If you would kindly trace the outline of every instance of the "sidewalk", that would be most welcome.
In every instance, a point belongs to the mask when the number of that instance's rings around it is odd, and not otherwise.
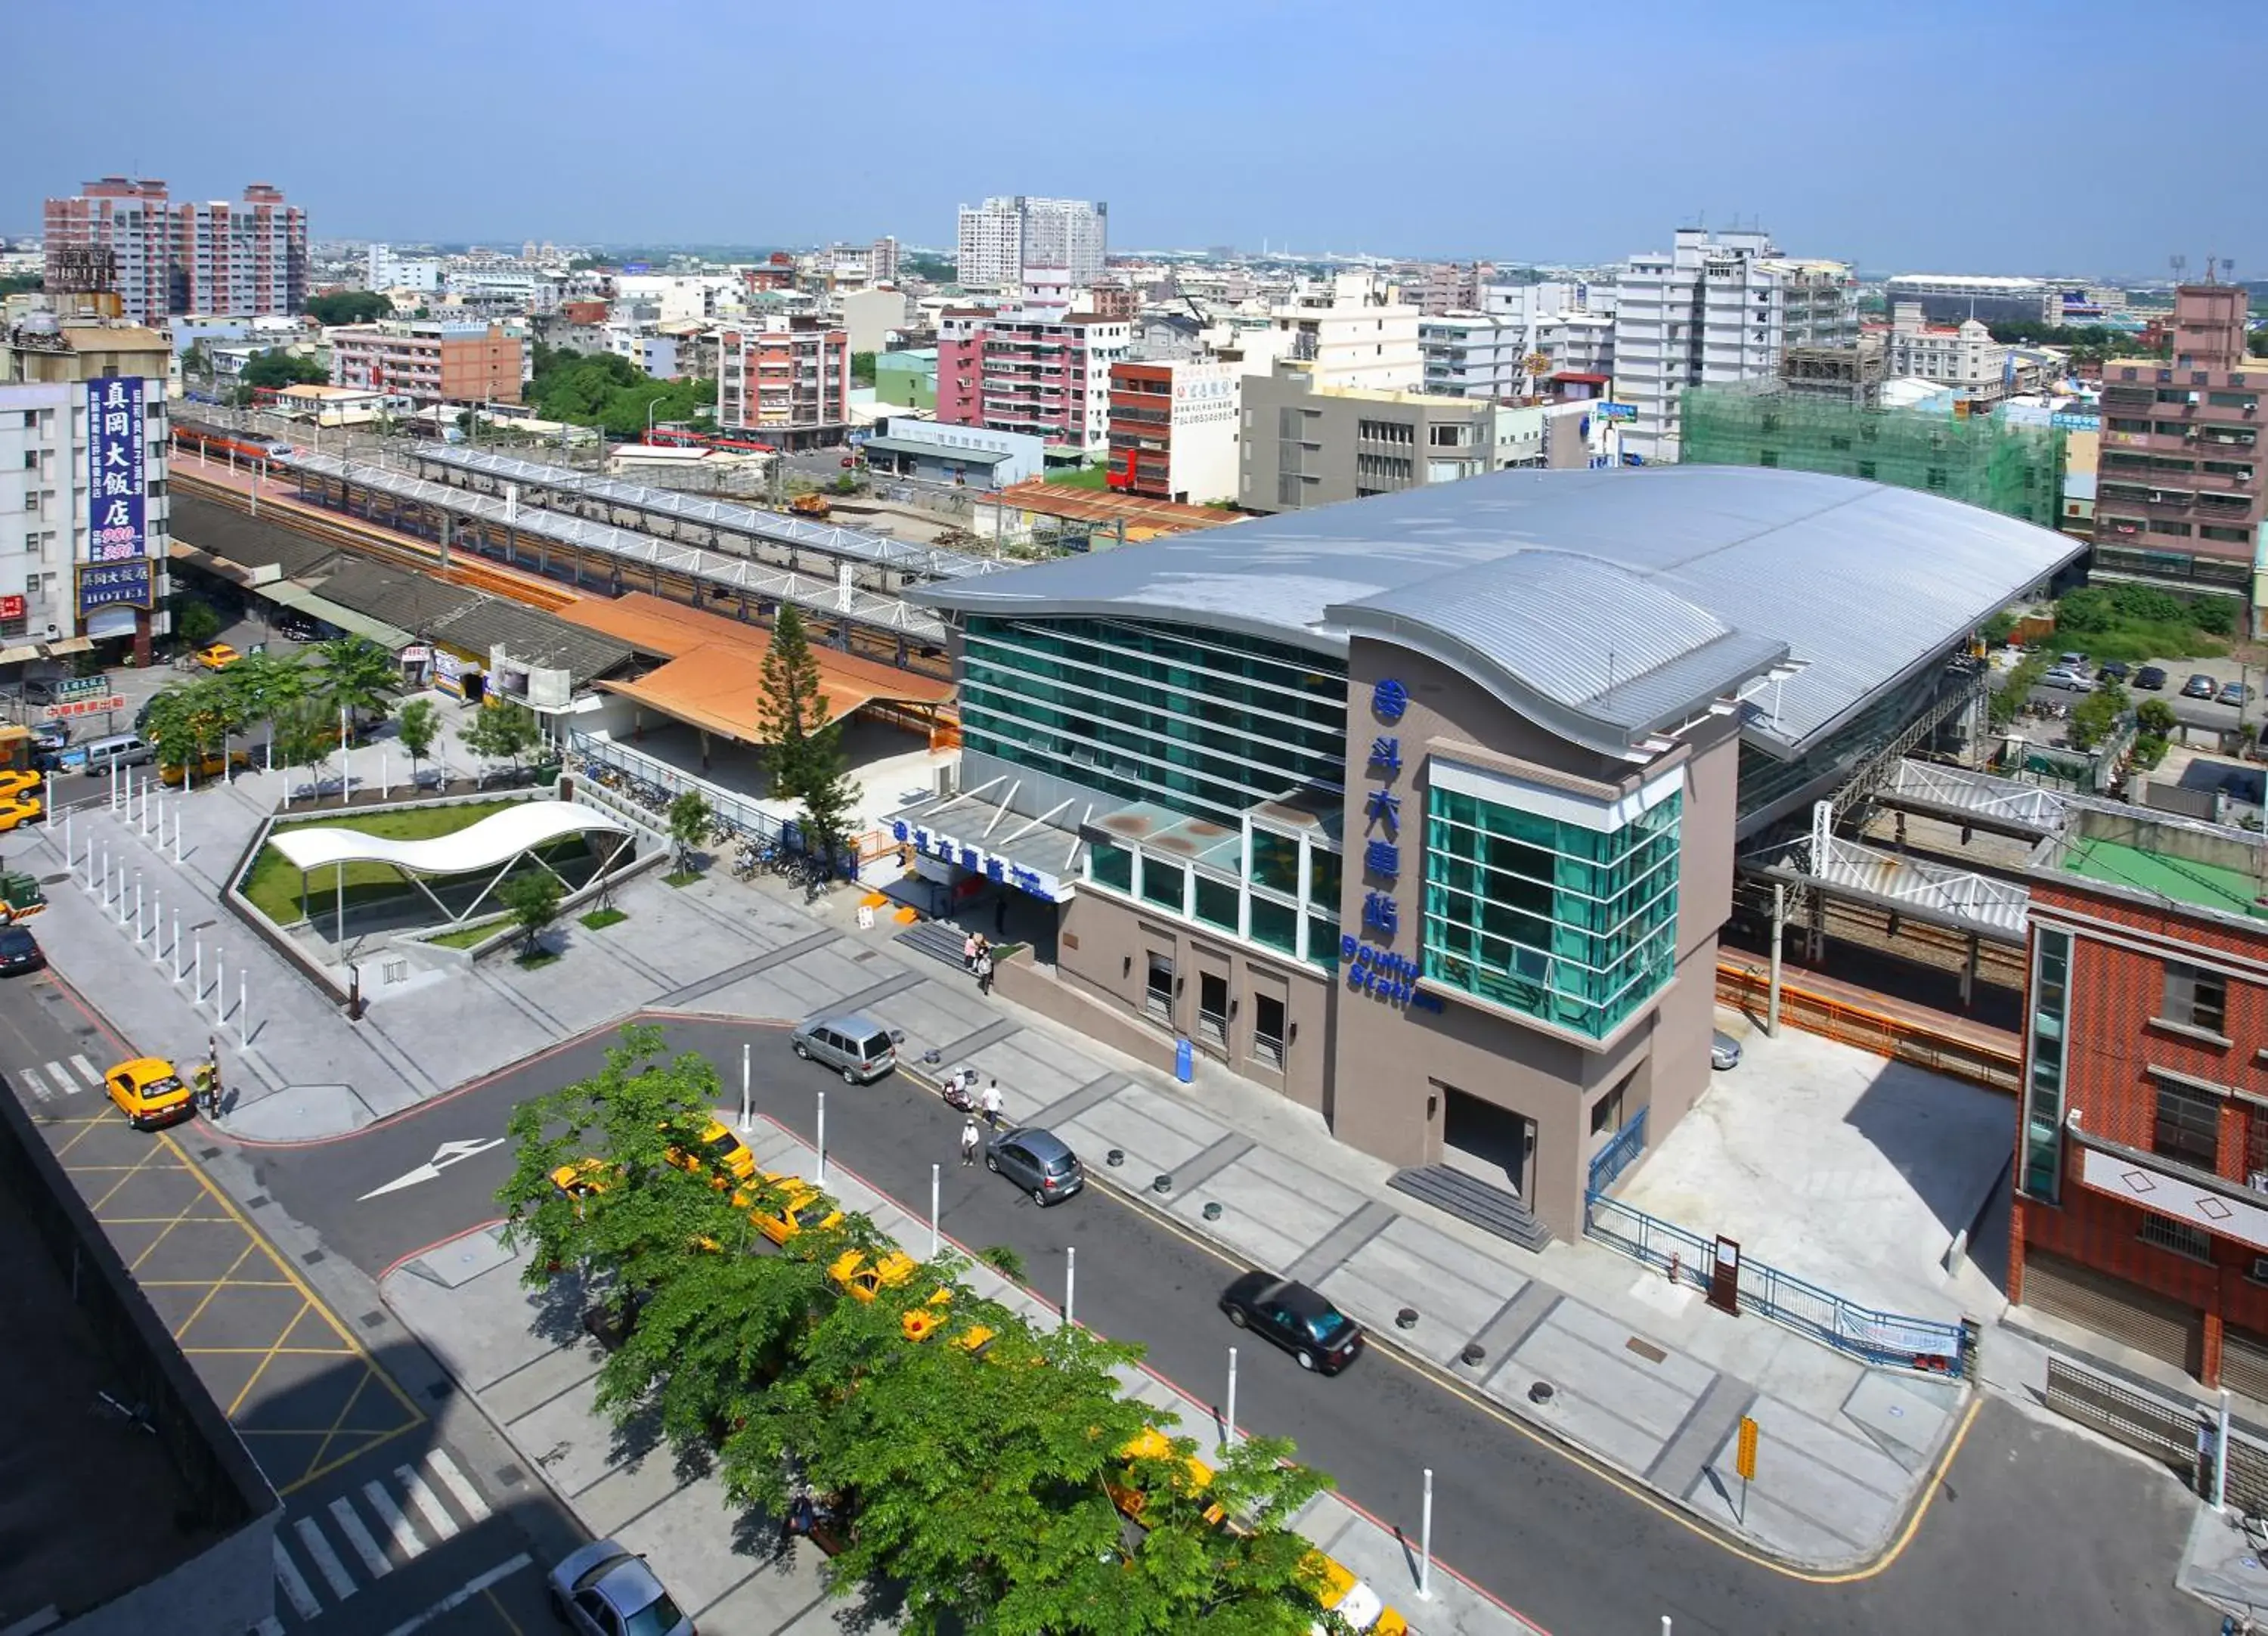
[[[566,1279],[536,1293],[518,1282],[527,1259],[504,1249],[490,1227],[453,1240],[391,1271],[380,1284],[385,1300],[594,1535],[611,1535],[651,1557],[660,1576],[704,1632],[739,1636],[825,1630],[857,1603],[824,1598],[817,1547],[798,1538],[783,1552],[769,1523],[733,1511],[713,1472],[687,1475],[651,1440],[621,1438],[593,1406],[594,1380],[604,1356],[579,1329],[580,1294]],[[1301,1511],[1295,1526],[1375,1589],[1427,1636],[1519,1636],[1535,1628],[1437,1565],[1430,1603],[1418,1600],[1411,1551],[1392,1530],[1328,1492]],[[828,1192],[917,1256],[926,1249],[927,1221],[832,1162],[825,1177]],[[1215,1410],[1138,1367],[1121,1373],[1129,1395],[1154,1408],[1160,1425],[1197,1438],[1202,1448],[1219,1435]],[[768,1119],[746,1139],[762,1168],[816,1179],[814,1149]],[[1060,1321],[1057,1308],[976,1263],[964,1276],[971,1287],[1044,1326]]]

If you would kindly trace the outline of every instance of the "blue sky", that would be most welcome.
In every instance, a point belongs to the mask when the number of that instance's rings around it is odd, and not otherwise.
[[[1114,248],[1234,245],[1580,262],[1660,247],[1681,221],[1762,221],[1790,252],[1852,258],[1868,269],[2162,273],[2169,253],[2233,255],[2241,276],[2268,276],[2268,127],[2261,89],[2268,7],[2032,0],[1615,0],[1609,4],[1152,0],[1135,5],[998,0],[848,5],[409,0],[386,6],[108,0],[97,72],[14,76],[0,227],[35,232],[39,198],[114,172],[163,176],[180,196],[233,196],[246,180],[271,180],[308,209],[317,237],[796,243],[894,233],[908,242],[948,243],[956,203],[994,193],[1057,194],[1109,201]]]

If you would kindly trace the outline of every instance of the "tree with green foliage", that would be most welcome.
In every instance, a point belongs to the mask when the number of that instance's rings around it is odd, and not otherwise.
[[[340,747],[336,716],[319,699],[303,696],[279,706],[269,720],[276,761],[284,767],[306,769],[312,781],[317,783],[332,754]]]
[[[2166,700],[2153,698],[2141,703],[2137,711],[2138,726],[2145,732],[2169,737],[2178,726],[2177,716]]]
[[[776,799],[798,800],[803,794],[806,755],[810,738],[826,726],[829,719],[820,668],[810,649],[806,628],[800,611],[792,604],[781,605],[759,673],[756,717],[771,775],[771,793]]]
[[[310,297],[304,305],[306,313],[325,327],[365,323],[391,316],[394,310],[389,298],[374,291],[340,291]]]
[[[269,722],[271,729],[279,711],[309,696],[310,674],[303,659],[296,653],[286,655],[269,651],[247,654],[220,674],[220,679],[237,694],[245,723]]]
[[[324,384],[328,382],[328,372],[313,357],[295,354],[283,349],[268,349],[254,355],[247,362],[239,378],[239,385],[248,389],[271,389],[302,384]]]
[[[713,426],[718,383],[695,379],[664,380],[651,377],[629,359],[611,353],[586,354],[539,346],[534,355],[528,398],[541,417],[596,427],[620,439],[643,438],[650,424],[676,422]]]
[[[2003,733],[2012,725],[2028,703],[2031,692],[2051,666],[2051,657],[2043,652],[2028,655],[2008,672],[1999,688],[1990,695],[1988,711],[1992,730]]]
[[[1979,630],[1980,637],[1988,647],[1998,647],[2006,644],[2013,634],[2018,623],[2015,615],[2010,612],[2004,610],[1991,616]]]
[[[800,757],[799,822],[809,853],[825,861],[830,872],[849,837],[849,828],[858,796],[858,786],[849,773],[842,744],[842,722],[829,722],[806,738]]]
[[[2114,681],[2105,681],[2074,706],[2070,714],[2070,741],[2073,747],[2081,750],[2091,750],[2104,741],[2123,720],[2131,705],[2125,689]]]
[[[193,723],[193,691],[200,682],[180,682],[168,687],[151,696],[140,732],[163,766],[188,766],[196,752],[196,730]]]
[[[539,952],[540,938],[558,917],[563,895],[561,881],[549,869],[539,866],[527,868],[506,881],[497,894],[523,938],[522,960],[532,960]]]
[[[441,730],[436,705],[430,699],[419,698],[406,704],[396,716],[396,733],[399,742],[412,761],[413,785],[422,761],[431,755]]]
[[[929,253],[902,253],[898,262],[901,272],[908,276],[932,283],[952,283],[958,277],[954,258]]]
[[[198,598],[184,597],[177,600],[173,615],[173,633],[180,647],[192,651],[203,648],[216,639],[223,627],[220,617],[210,604]]]
[[[509,760],[516,775],[524,756],[541,741],[541,729],[532,711],[514,701],[485,704],[475,711],[472,721],[460,734],[468,749],[486,760]]]
[[[383,646],[364,636],[350,635],[318,645],[317,679],[326,702],[335,711],[345,711],[350,725],[358,731],[366,714],[375,720],[384,720],[399,686],[399,673],[393,658]]]
[[[38,292],[44,289],[43,276],[39,274],[0,275],[0,297],[23,293]]]
[[[700,792],[689,789],[674,797],[667,810],[668,830],[674,846],[679,871],[690,873],[696,865],[698,848],[710,837],[713,826],[713,813],[710,804]]]
[[[877,354],[872,351],[858,351],[851,354],[850,359],[851,380],[854,387],[866,387],[874,386]]]

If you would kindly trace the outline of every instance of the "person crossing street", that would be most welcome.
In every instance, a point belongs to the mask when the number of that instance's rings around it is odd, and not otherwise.
[[[997,1080],[993,1078],[982,1094],[980,1104],[987,1127],[998,1130],[1004,1099]]]
[[[966,1118],[961,1138],[961,1165],[972,1168],[976,1163],[980,1138],[975,1116],[971,1115]]]

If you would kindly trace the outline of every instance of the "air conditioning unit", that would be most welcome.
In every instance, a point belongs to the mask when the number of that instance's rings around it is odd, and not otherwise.
[[[52,641],[59,639],[62,634],[60,625],[51,622],[46,627],[46,639]]]

